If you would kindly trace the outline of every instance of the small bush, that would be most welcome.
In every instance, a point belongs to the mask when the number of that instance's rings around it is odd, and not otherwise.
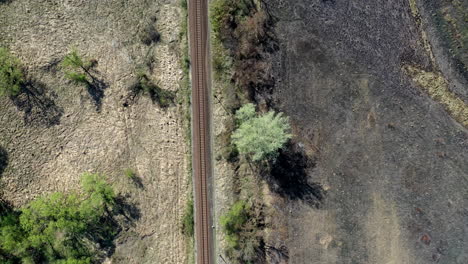
[[[260,246],[261,239],[259,223],[254,213],[254,209],[251,204],[244,200],[239,200],[233,204],[227,213],[220,218],[220,223],[225,235],[226,240],[227,242],[226,253],[229,258],[236,263],[255,263],[258,256],[257,252]]]
[[[175,93],[171,91],[165,90],[161,88],[151,81],[149,77],[143,72],[139,72],[137,75],[137,79],[135,83],[130,86],[130,91],[135,95],[142,93],[149,95],[153,102],[158,102],[159,106],[165,108],[169,106],[174,103]]]
[[[222,227],[225,232],[227,241],[230,247],[235,248],[239,248],[239,242],[240,238],[239,234],[248,219],[248,211],[249,209],[245,201],[241,200],[233,204],[229,211],[225,215],[221,216],[220,221]]]
[[[136,174],[133,170],[128,168],[129,169],[125,169],[124,173],[127,178],[132,179],[132,180],[136,178]]]
[[[211,15],[210,19],[214,33],[215,33],[216,37],[222,41],[226,40],[226,37],[229,36],[232,31],[242,19],[249,15],[255,8],[255,3],[251,0],[216,0],[211,3],[210,10]]]
[[[25,79],[22,71],[22,67],[19,60],[10,53],[7,49],[0,47],[0,96],[15,96],[19,94],[22,85],[25,81]]]
[[[97,64],[97,60],[85,60],[78,54],[77,50],[73,49],[70,53],[66,55],[62,61],[61,66],[65,73],[65,77],[75,83],[79,84],[83,84],[90,85],[91,81],[93,78],[89,70]]]
[[[188,237],[193,237],[194,235],[194,203],[193,199],[189,199],[191,200],[188,200],[184,215],[182,221],[182,233]]]

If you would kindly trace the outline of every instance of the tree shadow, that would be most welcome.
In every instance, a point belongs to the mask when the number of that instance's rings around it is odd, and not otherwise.
[[[140,209],[134,204],[128,201],[129,197],[130,196],[123,196],[121,195],[116,198],[116,214],[119,215],[123,216],[125,220],[125,224],[129,225],[127,224],[133,225],[136,220],[140,219],[141,215]]]
[[[13,206],[10,202],[5,200],[1,197],[0,198],[0,217],[3,216],[10,214],[14,212],[13,207]]]
[[[176,95],[175,92],[169,90],[163,89],[149,79],[149,76],[143,75],[135,79],[129,87],[129,94],[126,100],[123,105],[126,107],[128,106],[130,102],[136,102],[140,95],[148,95],[153,103],[154,104],[158,104],[161,108],[165,109],[175,104],[175,99]]]
[[[145,189],[142,181],[141,177],[140,177],[136,175],[130,179],[132,180],[132,181],[134,185],[138,188],[143,190]]]
[[[14,0],[0,0],[0,5],[4,4],[8,4],[12,2]]]
[[[17,109],[24,112],[24,122],[27,124],[38,125],[42,125],[49,127],[60,124],[60,120],[63,113],[63,109],[56,105],[54,99],[57,95],[52,92],[47,93],[47,89],[45,84],[35,79],[28,79],[22,87],[20,94],[11,97],[12,100]]]
[[[97,70],[93,69],[92,72],[96,74],[89,74],[90,78],[91,76],[91,82],[87,81],[86,85],[87,91],[91,98],[96,108],[96,111],[100,113],[102,105],[102,100],[104,96],[104,90],[108,88],[108,84],[102,79],[96,76],[98,74]]]
[[[271,169],[269,174],[266,178],[273,192],[275,192],[282,196],[292,200],[299,200],[303,201],[309,205],[319,208],[325,196],[325,192],[320,184],[311,182],[308,180],[307,170],[315,167],[315,161],[308,159],[303,150],[293,144],[288,144],[280,153],[277,159],[271,165]]]
[[[0,178],[1,176],[8,165],[8,153],[4,148],[0,146]]]
[[[140,209],[135,205],[128,201],[128,196],[119,195],[115,199],[115,206],[107,212],[106,216],[102,217],[99,222],[89,228],[87,233],[91,241],[95,241],[101,249],[103,249],[107,257],[110,257],[115,251],[116,246],[115,242],[116,238],[123,230],[135,225],[136,220],[140,219],[141,215]]]
[[[287,262],[289,259],[289,251],[287,247],[283,245],[284,246],[282,246],[278,248],[271,246],[265,246],[265,251],[272,263],[287,263]]]

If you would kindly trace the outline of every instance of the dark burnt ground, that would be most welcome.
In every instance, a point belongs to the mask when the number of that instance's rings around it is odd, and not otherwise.
[[[271,14],[277,21],[275,28],[280,48],[275,54],[274,65],[276,84],[270,99],[274,107],[290,116],[296,130],[295,143],[303,147],[315,164],[304,169],[308,179],[300,179],[294,188],[287,184],[284,193],[277,192],[275,221],[286,224],[286,237],[271,235],[267,245],[276,248],[288,247],[289,263],[330,263],[345,264],[406,263],[410,264],[429,263],[468,263],[468,171],[467,130],[453,120],[440,105],[419,90],[401,70],[402,63],[411,63],[432,71],[429,60],[419,41],[419,33],[407,0],[350,1],[338,0],[269,0],[265,1]],[[294,196],[288,196],[288,189],[301,194],[296,188],[319,183],[326,192],[317,206]],[[288,164],[302,161],[294,158]]]

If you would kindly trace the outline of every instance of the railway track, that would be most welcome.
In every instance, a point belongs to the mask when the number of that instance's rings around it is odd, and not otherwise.
[[[192,87],[192,137],[193,159],[194,192],[195,202],[195,228],[196,256],[197,264],[209,264],[214,263],[213,259],[212,226],[210,192],[209,187],[212,176],[211,163],[210,111],[209,102],[209,75],[208,20],[208,0],[189,0],[189,26],[190,44]]]

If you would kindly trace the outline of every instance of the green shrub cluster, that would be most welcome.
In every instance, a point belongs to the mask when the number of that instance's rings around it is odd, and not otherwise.
[[[255,216],[253,206],[245,200],[239,200],[233,204],[227,213],[220,218],[220,224],[223,229],[227,243],[226,253],[232,261],[237,261],[240,263],[254,263],[257,258],[257,250],[260,246],[261,236],[259,233],[258,220]]]
[[[254,0],[214,0],[210,6],[210,17],[211,25],[215,34],[215,37],[222,41],[224,41],[227,35],[230,35],[231,28],[240,22],[240,21],[251,13],[255,6]]]
[[[248,157],[255,161],[259,161],[273,159],[278,155],[278,151],[283,147],[292,136],[289,132],[290,130],[289,119],[280,113],[276,113],[272,111],[262,115],[258,115],[255,110],[255,106],[249,103],[241,107],[236,113],[236,118],[239,124],[238,128],[232,133],[232,141],[238,149],[239,153]]]
[[[226,239],[230,248],[239,248],[240,233],[243,227],[248,219],[248,212],[249,208],[245,201],[241,200],[233,204],[229,211],[225,215],[221,216],[220,221],[222,227],[226,235]]]
[[[116,233],[115,226],[111,217],[113,207],[115,203],[116,196],[113,190],[99,174],[84,174],[82,178],[82,185],[84,192],[67,194],[61,193],[54,193],[48,196],[38,198],[17,211],[12,211],[0,213],[0,260],[4,263],[36,263],[85,264],[94,262],[97,257],[97,247],[103,245],[114,237]]]
[[[5,48],[0,47],[0,96],[13,96],[18,95],[21,90],[21,85],[25,82],[25,78],[23,74],[21,64],[19,60],[15,57]]]
[[[184,215],[182,221],[182,233],[188,237],[193,237],[194,235],[194,203],[193,199],[189,199],[191,200],[188,200]]]

